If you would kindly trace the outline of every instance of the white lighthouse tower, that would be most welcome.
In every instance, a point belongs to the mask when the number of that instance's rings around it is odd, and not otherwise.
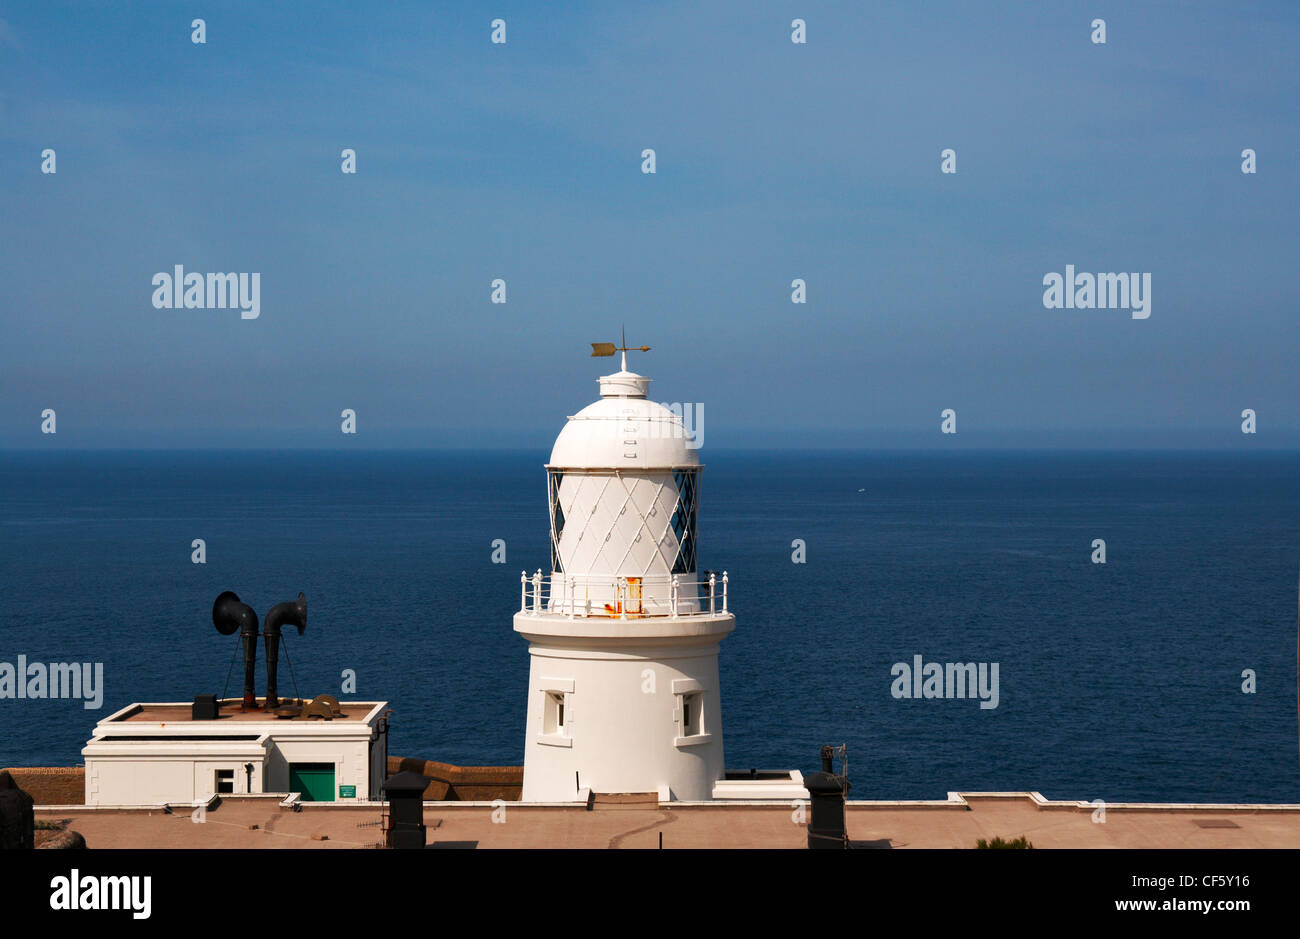
[[[593,343],[593,356],[623,351],[622,370],[599,379],[601,398],[567,420],[547,464],[551,530],[551,574],[522,575],[520,611],[514,616],[514,629],[529,641],[530,663],[522,801],[573,801],[586,793],[657,793],[660,800],[709,800],[725,775],[718,663],[719,644],[736,626],[728,607],[727,573],[700,573],[697,568],[698,517],[701,471],[696,444],[677,413],[646,398],[650,379],[627,371],[626,347]]]

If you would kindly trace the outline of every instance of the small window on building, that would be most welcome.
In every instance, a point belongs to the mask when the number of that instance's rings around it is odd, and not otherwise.
[[[543,733],[553,735],[563,735],[565,726],[565,696],[564,692],[547,691],[546,696]]]
[[[219,794],[224,793],[234,794],[234,769],[219,769],[215,771],[215,792]]]
[[[703,733],[702,720],[702,695],[698,692],[682,694],[682,736],[695,736]]]

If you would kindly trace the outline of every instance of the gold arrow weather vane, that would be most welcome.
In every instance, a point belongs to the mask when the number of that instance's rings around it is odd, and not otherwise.
[[[611,356],[618,352],[623,352],[622,367],[626,372],[626,351],[650,351],[650,347],[645,345],[638,347],[629,347],[625,345],[625,329],[619,345],[609,342],[591,343],[592,349],[591,357],[600,357]]]
[[[593,349],[592,354],[593,357],[611,356],[620,351],[650,351],[651,347],[647,346],[634,347],[618,346],[611,342],[604,342],[602,343],[591,343]]]

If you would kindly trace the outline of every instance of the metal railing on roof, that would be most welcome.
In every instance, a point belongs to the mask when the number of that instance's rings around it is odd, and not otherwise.
[[[590,617],[632,619],[652,617],[679,617],[710,615],[728,611],[728,572],[706,572],[698,580],[689,575],[627,576],[594,576],[557,573],[545,577],[540,568],[532,575],[521,572],[521,613],[562,615],[572,618]]]

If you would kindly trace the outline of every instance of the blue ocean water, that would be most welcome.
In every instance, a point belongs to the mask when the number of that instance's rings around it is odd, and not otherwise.
[[[699,566],[728,571],[737,629],[722,645],[721,679],[728,766],[815,769],[820,743],[847,743],[854,798],[942,798],[948,790],[1035,789],[1059,799],[1300,802],[1296,707],[1296,596],[1300,541],[1300,455],[1288,453],[866,452],[776,453],[720,451],[705,453]],[[355,669],[358,697],[389,699],[394,709],[390,752],[478,766],[521,763],[528,654],[512,627],[520,572],[548,564],[545,452],[194,452],[6,452],[0,456],[0,660],[104,662],[106,699],[98,712],[73,701],[0,700],[0,765],[74,765],[95,721],[134,700],[183,700],[224,687],[235,639],[217,635],[208,618],[215,594],[231,588],[260,612],[304,590],[310,607],[308,632],[287,642],[301,693],[339,692],[341,670]],[[975,700],[897,700],[891,696],[891,666],[920,654],[928,662],[999,662],[1000,705],[983,711]],[[1090,563],[1093,538],[1106,539],[1107,564]],[[206,540],[207,564],[190,563],[194,538]],[[1257,672],[1257,693],[1242,694],[1243,669]],[[507,542],[507,564],[489,560],[497,537]],[[806,541],[806,564],[791,563],[793,539]],[[281,689],[294,686],[282,659]]]

